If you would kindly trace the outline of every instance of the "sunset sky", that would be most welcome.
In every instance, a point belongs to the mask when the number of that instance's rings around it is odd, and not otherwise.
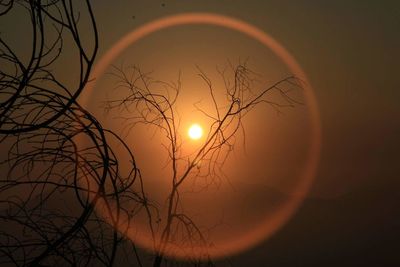
[[[121,1],[113,7],[96,5],[102,42],[101,51],[105,50],[123,35],[134,28],[159,17],[182,12],[214,12],[239,18],[261,28],[279,41],[293,54],[305,71],[314,87],[320,109],[322,128],[322,143],[320,163],[314,184],[308,198],[292,220],[269,240],[255,248],[232,258],[238,265],[251,263],[255,266],[354,266],[358,264],[369,266],[391,266],[400,259],[397,254],[399,234],[399,160],[400,112],[398,103],[400,96],[398,75],[400,55],[400,36],[398,32],[400,25],[400,5],[395,1],[336,1],[332,2],[314,1],[293,1],[289,2],[275,1],[176,1],[151,1],[147,2]]]
[[[261,29],[277,40],[298,62],[309,79],[318,104],[321,127],[321,152],[314,181],[305,200],[286,224],[268,238],[229,258],[234,266],[395,266],[400,264],[399,248],[400,230],[400,140],[400,78],[400,2],[388,0],[382,1],[299,1],[257,0],[147,1],[119,0],[115,1],[92,1],[99,34],[99,60],[121,38],[144,24],[163,17],[188,12],[209,12],[240,19]],[[212,80],[217,80],[215,66],[223,66],[229,60],[236,63],[247,59],[253,70],[263,75],[262,81],[269,84],[290,74],[288,68],[279,58],[257,42],[236,32],[212,26],[192,25],[169,28],[144,38],[130,47],[114,60],[113,64],[135,64],[147,71],[154,71],[155,78],[167,81],[176,81],[180,71],[183,85],[181,108],[183,134],[189,151],[197,144],[186,136],[191,123],[200,123],[206,136],[207,120],[193,110],[193,103],[204,97],[204,82],[198,79],[196,65],[209,74]],[[267,207],[264,187],[278,196],[271,201],[278,201],[295,193],[298,176],[306,164],[305,156],[312,142],[309,138],[312,124],[306,107],[300,106],[279,116],[272,110],[264,109],[249,119],[249,150],[258,152],[246,159],[240,146],[235,160],[228,161],[228,166],[236,166],[239,161],[245,161],[244,168],[232,169],[232,184],[243,189],[243,195],[253,195],[247,202],[227,193],[217,201],[230,217],[238,219],[242,214],[237,212],[240,206],[253,205],[248,216],[256,221],[273,210]],[[122,125],[104,114],[100,103],[115,96],[109,89],[116,83],[106,75],[96,81],[96,91],[86,103],[88,109],[99,117],[104,126],[120,130]],[[143,152],[138,158],[144,162],[153,177],[162,176],[162,167],[154,168],[145,162],[162,157],[154,144],[145,147],[142,140],[154,140],[146,129],[139,129],[129,137],[132,146]],[[204,213],[210,203],[193,198],[194,205]],[[232,229],[246,230],[252,224],[247,222],[234,224]],[[15,16],[14,32],[8,34],[24,34]],[[211,217],[216,219],[220,214],[216,206]],[[218,197],[213,188],[206,197]],[[152,194],[162,194],[163,189],[156,188]],[[229,238],[235,240],[235,231],[231,230]],[[231,185],[222,186],[221,191],[228,190]],[[160,183],[150,179],[150,185]],[[275,178],[262,180],[266,176]],[[266,156],[266,151],[274,151]]]
[[[297,1],[289,4],[276,1],[221,1],[217,4],[213,1],[194,1],[187,3],[180,1],[119,1],[112,8],[108,5],[95,4],[94,8],[97,15],[101,41],[100,54],[125,34],[142,24],[162,16],[185,12],[214,12],[231,16],[247,21],[261,28],[280,42],[294,55],[305,71],[315,89],[321,114],[323,133],[323,144],[320,168],[313,192],[317,196],[332,197],[373,185],[385,185],[396,180],[391,169],[396,161],[395,151],[398,128],[398,99],[399,93],[397,89],[399,84],[395,74],[398,65],[400,36],[396,34],[399,24],[399,6],[396,1],[384,1],[379,3],[371,1],[335,1],[335,3],[323,3],[319,1]]]

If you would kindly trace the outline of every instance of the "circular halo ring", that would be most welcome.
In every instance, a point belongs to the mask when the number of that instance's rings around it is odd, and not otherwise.
[[[319,160],[321,141],[321,130],[319,112],[317,101],[312,88],[303,70],[291,54],[279,43],[273,38],[260,29],[246,22],[230,17],[222,15],[209,13],[183,13],[154,20],[139,27],[126,35],[117,42],[109,49],[95,66],[91,75],[92,82],[88,83],[80,99],[83,106],[87,104],[94,89],[96,77],[101,77],[114,59],[123,51],[128,47],[146,36],[158,31],[174,26],[195,24],[219,26],[237,31],[261,43],[267,48],[271,50],[286,64],[290,71],[305,82],[304,92],[307,106],[310,112],[311,129],[310,138],[310,146],[308,154],[308,161],[296,187],[294,193],[273,216],[259,223],[258,227],[252,229],[238,237],[235,242],[231,242],[217,248],[208,248],[209,252],[209,257],[216,258],[232,255],[256,245],[262,241],[267,239],[289,220],[306,196],[314,179]],[[152,249],[153,242],[142,238],[134,231],[136,236],[130,236],[128,231],[128,237],[147,249]],[[187,258],[187,254],[183,255],[177,254],[170,255],[166,255],[178,258]]]

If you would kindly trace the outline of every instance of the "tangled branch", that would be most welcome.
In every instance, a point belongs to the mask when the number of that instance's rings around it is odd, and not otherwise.
[[[259,91],[254,90],[258,75],[253,72],[243,63],[236,66],[231,64],[218,71],[225,86],[224,90],[214,88],[213,84],[204,71],[197,67],[199,77],[203,80],[207,87],[210,100],[212,104],[212,110],[206,110],[195,104],[195,108],[211,121],[204,141],[193,155],[184,155],[182,151],[182,138],[179,133],[180,118],[177,114],[177,102],[181,89],[180,76],[176,83],[168,83],[159,81],[152,78],[149,73],[142,72],[137,66],[119,67],[113,66],[112,76],[116,79],[115,89],[123,92],[122,97],[105,101],[105,111],[114,111],[118,114],[123,113],[127,115],[117,117],[123,120],[125,127],[125,131],[130,131],[139,124],[160,130],[166,137],[162,145],[168,152],[168,166],[171,170],[171,187],[168,195],[166,207],[167,211],[160,231],[156,235],[154,250],[157,252],[153,266],[160,266],[166,254],[174,254],[170,251],[179,250],[181,254],[193,255],[193,250],[199,259],[209,259],[207,249],[210,245],[204,230],[195,223],[181,208],[180,189],[187,180],[192,181],[200,177],[204,178],[212,183],[220,178],[225,161],[233,150],[239,130],[245,131],[243,124],[243,118],[256,107],[265,103],[278,112],[283,108],[302,104],[290,93],[302,88],[301,81],[295,77],[287,77]],[[217,96],[223,93],[224,100]],[[199,247],[204,248],[198,252]]]

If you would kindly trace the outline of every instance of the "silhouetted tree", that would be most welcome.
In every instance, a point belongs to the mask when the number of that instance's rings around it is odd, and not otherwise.
[[[204,228],[197,225],[183,210],[181,204],[180,189],[184,183],[201,177],[208,181],[205,186],[221,178],[223,165],[234,147],[237,134],[240,130],[245,131],[242,121],[246,114],[258,105],[267,104],[279,112],[282,107],[292,107],[300,102],[291,96],[291,91],[301,89],[301,82],[295,77],[287,77],[260,91],[254,90],[258,75],[249,69],[245,62],[237,65],[229,64],[219,72],[225,85],[222,90],[224,98],[216,97],[221,93],[221,89],[214,88],[213,84],[204,71],[197,67],[198,74],[205,83],[209,92],[209,100],[212,105],[212,110],[206,110],[195,104],[196,109],[209,119],[210,123],[206,138],[192,155],[184,155],[182,148],[182,138],[179,127],[181,119],[178,115],[176,103],[181,90],[180,78],[174,83],[163,82],[155,79],[135,66],[121,67],[113,66],[112,74],[116,80],[116,90],[123,90],[123,97],[106,101],[105,111],[117,113],[126,112],[122,118],[128,130],[133,130],[139,123],[162,131],[166,137],[165,141],[161,144],[168,152],[168,166],[170,175],[171,187],[166,202],[166,213],[162,219],[154,216],[157,220],[149,222],[154,224],[154,229],[159,229],[158,233],[153,234],[155,256],[153,266],[161,266],[165,254],[174,254],[174,250],[180,250],[182,254],[196,256],[188,256],[187,260],[195,263],[200,259],[211,264],[207,248],[211,245],[204,233]],[[157,228],[161,222],[162,226]]]
[[[259,104],[266,103],[278,110],[298,103],[284,87],[302,88],[296,77],[288,77],[259,92],[252,90],[257,75],[244,64],[230,65],[219,72],[225,83],[224,93],[226,97],[224,101],[216,97],[216,91],[207,75],[198,67],[199,75],[208,87],[213,110],[207,111],[197,107],[211,121],[206,139],[194,154],[187,156],[182,153],[182,141],[178,130],[179,120],[176,111],[176,101],[181,90],[181,84],[156,81],[136,67],[115,68],[113,74],[121,88],[125,89],[123,98],[109,100],[106,107],[108,111],[129,107],[134,110],[126,120],[126,125],[131,128],[140,123],[162,130],[167,138],[164,146],[168,151],[169,165],[171,169],[171,189],[168,196],[166,213],[162,214],[149,198],[133,153],[120,134],[103,128],[96,118],[79,104],[77,99],[88,83],[98,48],[97,26],[90,1],[56,0],[10,0],[0,2],[0,19],[9,18],[17,14],[23,15],[29,35],[10,33],[12,26],[3,24],[0,39],[0,149],[2,153],[0,162],[0,266],[111,266],[123,263],[143,266],[151,255],[154,266],[180,264],[164,256],[172,243],[176,249],[189,251],[199,244],[206,248],[209,242],[203,230],[180,207],[180,191],[182,184],[197,177],[205,177],[210,183],[220,178],[222,165],[233,148],[237,132],[243,128],[242,118]],[[126,238],[121,219],[133,221],[140,210],[148,217],[149,226],[154,232],[154,255],[137,249],[135,242]],[[192,266],[212,265],[206,249],[191,255],[202,255],[188,259]],[[268,98],[270,91],[279,93],[281,101],[273,101]],[[66,61],[71,68],[65,70]],[[95,212],[100,205],[102,212]]]
[[[2,25],[5,29],[0,39],[0,135],[2,156],[1,163],[2,176],[0,182],[0,265],[31,266],[54,266],[58,265],[85,266],[113,266],[119,246],[124,243],[123,236],[108,222],[93,211],[100,198],[107,204],[110,199],[117,208],[121,198],[128,198],[140,205],[145,205],[142,192],[132,192],[131,185],[140,180],[132,154],[128,151],[131,169],[124,177],[119,170],[120,160],[109,144],[109,139],[124,145],[123,140],[113,133],[103,128],[97,120],[77,103],[77,98],[85,88],[97,53],[98,41],[96,24],[90,1],[55,0],[43,1],[38,0],[1,1],[0,12],[2,19],[23,12],[23,17],[28,18],[26,28],[31,33],[29,41],[24,40],[23,35],[12,35],[9,30],[13,25]],[[71,62],[72,69],[67,70],[62,66],[66,61]],[[118,218],[111,214],[114,223],[118,224]],[[14,40],[9,36],[17,36]]]

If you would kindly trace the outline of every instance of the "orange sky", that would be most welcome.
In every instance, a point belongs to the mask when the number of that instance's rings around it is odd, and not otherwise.
[[[292,221],[268,242],[255,249],[234,259],[240,263],[254,262],[255,267],[259,261],[290,267],[301,261],[305,267],[317,262],[321,267],[326,259],[334,260],[348,256],[350,261],[337,264],[344,267],[348,263],[357,263],[360,255],[378,253],[377,260],[391,258],[389,236],[398,236],[398,231],[391,231],[398,216],[396,190],[399,185],[398,173],[399,121],[400,114],[398,102],[400,98],[398,74],[400,55],[399,15],[400,7],[397,1],[336,1],[328,3],[321,1],[293,1],[289,4],[281,1],[218,1],[206,0],[202,1],[166,1],[163,7],[160,1],[119,1],[113,6],[104,2],[94,4],[100,35],[100,45],[99,58],[120,38],[138,26],[165,15],[191,11],[214,12],[236,17],[260,27],[282,43],[295,57],[304,69],[314,87],[320,109],[322,128],[322,141],[321,159],[314,185],[305,204]],[[262,70],[272,82],[288,71],[273,55],[267,53],[263,47],[248,38],[239,38],[237,33],[205,26],[187,26],[177,29],[169,29],[153,35],[138,43],[118,60],[138,62],[142,68],[155,71],[155,75],[161,79],[175,79],[179,70],[183,71],[182,78],[190,93],[184,97],[199,98],[194,92],[201,92],[202,83],[197,77],[193,64],[200,64],[215,79],[212,72],[214,66],[223,63],[227,59],[248,58],[256,71]],[[300,136],[306,135],[307,130],[298,126],[302,119],[301,114],[295,112],[279,118],[272,113],[268,120],[274,126],[283,124],[285,139],[278,127],[267,128],[268,123],[263,123],[264,128],[253,132],[251,136],[259,136],[248,144],[255,149],[260,140],[266,150],[270,146],[285,148],[270,156],[272,161],[283,162],[283,155],[290,151],[290,167],[297,162],[302,148],[308,144],[301,138],[290,144],[283,140],[294,140],[293,133],[304,131]],[[0,23],[13,24],[12,31],[4,34],[19,35],[20,54],[29,53],[23,49],[24,38],[28,38],[27,30],[20,27],[21,23],[11,20]],[[273,170],[264,171],[263,158],[257,158],[259,168],[249,170],[262,176],[281,177],[286,175],[266,175]],[[289,187],[280,179],[268,181],[267,185],[284,192]],[[242,186],[257,198],[251,183]],[[381,245],[382,250],[368,247],[368,243]],[[261,124],[252,120],[252,130]],[[294,259],[285,259],[289,249]],[[65,64],[69,71],[73,71],[75,67]],[[288,168],[285,172],[294,172],[297,168]],[[294,124],[286,124],[288,116]],[[101,98],[105,95],[99,94],[94,97]],[[291,145],[299,145],[298,150]],[[257,216],[257,208],[252,215]]]
[[[292,222],[275,237],[257,250],[237,258],[238,262],[246,263],[253,262],[256,266],[258,260],[281,266],[292,266],[302,261],[306,266],[316,262],[322,264],[324,258],[343,266],[353,266],[366,253],[374,254],[363,243],[378,242],[384,248],[391,248],[390,241],[384,241],[387,234],[377,234],[381,226],[391,230],[395,216],[391,211],[395,210],[392,188],[398,188],[399,180],[394,167],[399,158],[396,151],[400,131],[398,102],[400,98],[399,83],[396,72],[400,58],[399,50],[400,36],[396,33],[400,26],[398,16],[400,7],[396,1],[375,2],[371,1],[337,1],[328,3],[320,1],[294,1],[289,4],[278,1],[202,1],[186,3],[179,1],[166,1],[164,8],[158,3],[135,3],[127,2],[113,11],[98,5],[98,11],[101,17],[104,45],[100,51],[104,53],[108,47],[131,29],[151,20],[165,15],[190,11],[215,12],[240,18],[258,26],[280,41],[296,58],[304,69],[315,89],[321,113],[322,131],[322,153],[318,172],[309,200]],[[140,58],[150,63],[156,58],[164,63],[169,61],[167,51],[185,53],[190,51],[181,48],[188,42],[196,46],[208,46],[194,34],[190,40],[181,40],[165,50],[156,49],[157,43],[147,46],[143,43],[143,48],[153,51],[151,59],[142,54]],[[203,54],[196,53],[176,58],[173,62],[185,69],[193,63],[184,60],[197,61],[204,60]],[[257,53],[257,44],[246,50],[249,44],[244,41],[231,43],[231,47],[240,47],[251,56]],[[216,39],[211,60],[217,59],[221,52],[229,52]],[[389,261],[392,257],[383,249],[377,251],[377,260],[384,258]],[[204,33],[205,29],[183,29],[178,34]],[[161,35],[174,36],[172,31],[160,33],[159,39],[171,43],[173,39],[165,40]],[[340,262],[336,258],[344,258],[353,252],[354,256]],[[292,253],[294,260],[287,259],[286,249]],[[375,221],[370,217],[381,216],[382,221]],[[373,210],[363,209],[363,205],[373,206]],[[336,251],[329,256],[323,249]],[[110,21],[109,16],[119,19]],[[322,248],[315,252],[315,246]],[[253,56],[257,60],[264,60]]]

